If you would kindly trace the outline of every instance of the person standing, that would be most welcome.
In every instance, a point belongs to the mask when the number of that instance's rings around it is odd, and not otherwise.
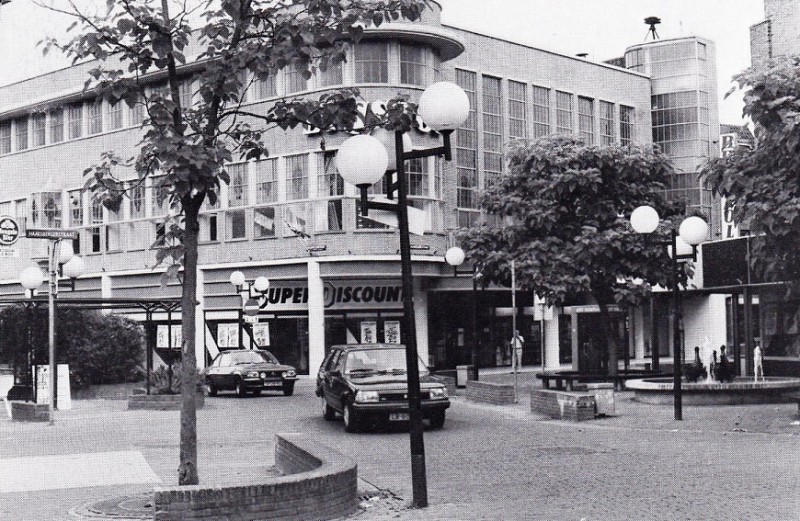
[[[510,342],[512,353],[512,363],[514,368],[518,370],[522,368],[522,361],[524,341],[523,337],[520,335],[518,330],[515,330],[514,335]]]
[[[756,343],[754,349],[753,353],[754,359],[754,370],[755,380],[757,383],[759,376],[763,382],[765,379],[763,367],[763,356],[761,348],[759,343]]]

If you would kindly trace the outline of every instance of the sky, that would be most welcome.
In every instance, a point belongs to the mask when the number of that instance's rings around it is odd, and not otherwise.
[[[662,21],[656,30],[662,39],[693,35],[708,38],[716,43],[718,87],[721,123],[741,123],[741,96],[735,94],[725,101],[723,97],[730,87],[730,78],[750,65],[749,26],[764,20],[763,0],[434,0],[442,4],[442,20],[445,24],[569,55],[588,53],[587,60],[600,61],[623,55],[625,48],[644,41],[649,28],[643,21],[646,16],[658,16]],[[37,6],[33,0],[14,0],[0,8],[0,86],[69,65],[68,61],[56,54],[43,57],[37,43],[46,36],[63,34],[71,20]],[[42,0],[60,5],[66,5],[65,0]],[[82,3],[92,2],[105,4],[97,0],[78,0]]]

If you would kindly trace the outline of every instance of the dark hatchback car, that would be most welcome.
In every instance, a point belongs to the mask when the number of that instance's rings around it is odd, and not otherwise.
[[[337,412],[342,414],[347,432],[354,432],[370,425],[409,421],[405,346],[397,344],[358,344],[333,346],[323,362],[317,377],[316,394],[320,397],[323,415],[326,420],[334,420]],[[420,381],[421,403],[423,418],[428,420],[432,428],[440,428],[444,425],[446,409],[450,406],[446,388],[443,384],[428,374],[427,368],[420,364]]]
[[[248,392],[258,395],[265,390],[281,390],[285,396],[293,395],[297,375],[294,367],[287,365],[280,364],[272,354],[264,350],[252,350],[240,349],[220,352],[205,372],[205,382],[209,396],[216,396],[219,390],[234,390],[239,397],[245,397]]]

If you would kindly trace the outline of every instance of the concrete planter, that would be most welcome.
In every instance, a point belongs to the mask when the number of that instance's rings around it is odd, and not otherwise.
[[[11,408],[12,420],[17,421],[44,422],[49,421],[49,409],[48,404],[38,404],[33,402],[11,401]]]
[[[153,394],[147,395],[143,389],[135,389],[132,394],[128,396],[128,410],[136,409],[159,410],[180,410],[182,402],[182,394],[160,395]],[[205,395],[200,388],[196,395],[196,405],[198,409],[204,407]]]

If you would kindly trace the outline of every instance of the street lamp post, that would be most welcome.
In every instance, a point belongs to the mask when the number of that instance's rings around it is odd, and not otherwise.
[[[708,224],[700,217],[693,216],[685,219],[676,232],[674,226],[670,231],[670,239],[666,241],[654,241],[654,244],[671,247],[671,288],[673,300],[674,315],[673,322],[673,360],[674,420],[682,420],[682,390],[681,327],[681,303],[679,283],[680,260],[689,260],[696,261],[697,246],[706,240],[708,232]],[[648,234],[654,232],[659,224],[660,218],[656,210],[649,206],[639,206],[632,212],[630,221],[633,228],[637,233]]]
[[[479,381],[479,363],[477,333],[477,282],[481,275],[480,263],[475,262],[472,267],[472,284],[471,303],[470,338],[471,359],[472,367],[472,377],[474,381]],[[448,264],[453,267],[454,277],[463,272],[459,272],[457,268],[465,261],[465,252],[458,246],[448,249],[445,255],[445,259]]]
[[[342,143],[337,154],[337,169],[345,181],[356,186],[360,189],[362,215],[367,216],[369,209],[391,211],[397,214],[400,244],[402,292],[406,338],[406,360],[407,368],[413,505],[419,509],[428,505],[417,349],[413,297],[413,285],[407,202],[408,182],[406,178],[404,162],[411,159],[439,156],[451,161],[450,134],[465,121],[469,113],[469,99],[461,88],[451,82],[438,82],[426,89],[420,97],[418,111],[428,127],[441,133],[443,138],[443,146],[422,150],[406,150],[410,144],[407,136],[400,130],[394,132],[394,157],[390,158],[385,146],[377,138],[367,135],[353,136]],[[390,181],[393,170],[397,175],[397,181],[389,184],[387,196],[391,200],[396,189],[397,195],[397,204],[368,201],[367,189],[386,174]]]
[[[49,390],[48,411],[50,425],[54,424],[54,411],[57,407],[57,371],[55,347],[56,337],[55,325],[56,311],[55,307],[59,284],[59,276],[64,275],[71,279],[70,288],[74,290],[74,281],[83,271],[84,267],[83,260],[74,253],[71,240],[53,239],[50,243],[48,259],[48,314],[49,378],[48,382]],[[43,281],[43,276],[39,267],[24,268],[20,276],[20,282],[33,296],[33,291],[39,287]]]
[[[250,314],[248,306],[251,307],[257,305],[257,301],[251,304],[253,290],[263,295],[269,289],[270,283],[269,279],[264,276],[260,276],[252,281],[248,281],[243,273],[237,270],[231,273],[229,279],[230,283],[235,286],[237,292],[241,297],[242,301],[238,311],[239,341],[239,347],[244,348],[243,332],[244,312]],[[250,336],[250,349],[254,349],[254,341],[252,333]],[[253,315],[258,314],[257,307]]]

